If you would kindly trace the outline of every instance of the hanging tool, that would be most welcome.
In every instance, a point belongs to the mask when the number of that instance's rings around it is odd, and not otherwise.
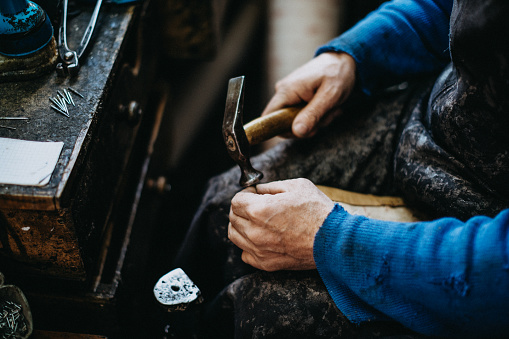
[[[61,62],[57,64],[56,69],[59,76],[64,76],[68,74],[71,76],[75,76],[78,74],[80,66],[79,59],[81,58],[87,47],[93,34],[102,2],[102,0],[97,0],[96,4],[89,22],[77,50],[68,49],[67,40],[66,28],[67,24],[68,0],[63,0],[63,6],[61,22],[60,24],[58,38],[58,49]]]

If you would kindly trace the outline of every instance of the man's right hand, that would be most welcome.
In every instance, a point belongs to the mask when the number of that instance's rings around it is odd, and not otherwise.
[[[356,65],[354,60],[349,54],[330,52],[321,54],[276,83],[276,92],[261,115],[265,115],[282,108],[299,104],[303,102],[308,103],[299,113],[293,122],[292,131],[295,136],[300,138],[313,136],[319,128],[328,125],[335,118],[341,114],[340,105],[348,98],[355,84]]]

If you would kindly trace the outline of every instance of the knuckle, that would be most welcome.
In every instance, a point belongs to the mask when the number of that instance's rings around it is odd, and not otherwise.
[[[240,206],[242,202],[243,192],[241,191],[235,194],[231,200],[231,206],[234,207]]]
[[[248,253],[249,252],[243,251],[241,255],[241,260],[247,264],[250,264],[250,257]]]
[[[276,258],[275,260],[269,261],[264,262],[263,270],[267,271],[268,272],[273,272],[277,271],[281,269],[281,266],[278,262]]]
[[[256,213],[257,213],[255,208],[251,205],[246,205],[244,209],[244,214],[251,220],[255,219]]]
[[[284,85],[283,81],[281,80],[280,80],[276,82],[274,86],[275,91],[278,92],[281,90]]]
[[[259,207],[255,205],[249,205],[251,206],[247,206],[245,211],[249,218],[251,220],[255,223],[260,223],[263,218],[264,211],[263,207]]]
[[[274,266],[267,262],[260,262],[260,268],[265,271],[269,272],[273,272],[275,271]]]
[[[320,112],[316,107],[310,106],[312,107],[307,107],[306,111],[302,113],[303,114],[299,117],[301,121],[302,122],[309,126],[313,127],[317,125],[320,120],[322,114]]]
[[[268,256],[266,252],[259,249],[255,248],[254,253],[253,253],[255,257],[262,260],[267,258]]]
[[[302,178],[299,178],[295,179],[295,182],[300,185],[307,186],[308,186],[312,183],[308,180],[310,179]]]
[[[238,207],[239,205],[237,195],[235,195],[232,199],[231,201],[230,208],[229,216],[231,217],[234,213],[234,212]]]
[[[283,91],[284,91],[289,87],[288,82],[286,78],[282,78],[284,79],[281,79],[276,82],[274,87],[276,92]]]
[[[232,240],[233,234],[231,228],[232,228],[231,224],[229,224],[227,232],[227,236],[229,240]]]
[[[302,97],[307,95],[303,94],[307,91],[300,85],[284,79],[277,82],[275,86],[275,94],[273,98],[274,101],[280,104],[281,107],[287,105],[293,105],[299,103],[303,101]]]

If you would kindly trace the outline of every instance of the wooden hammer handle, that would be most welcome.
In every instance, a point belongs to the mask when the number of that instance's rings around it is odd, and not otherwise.
[[[304,106],[295,106],[281,109],[267,115],[259,117],[244,125],[244,129],[249,143],[251,145],[255,145],[271,138],[291,131],[292,123],[295,117]]]

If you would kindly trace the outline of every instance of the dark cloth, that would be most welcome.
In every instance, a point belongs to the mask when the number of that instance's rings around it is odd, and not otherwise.
[[[428,102],[417,108],[406,127],[396,153],[395,180],[407,198],[424,203],[439,216],[453,216],[463,220],[482,214],[494,216],[509,205],[509,113],[509,45],[506,40],[509,33],[509,3],[505,1],[482,1],[464,0],[455,2],[451,16],[450,50],[453,63],[446,68],[436,82]]]
[[[263,272],[258,272],[241,277],[225,288],[208,308],[202,326],[207,329],[201,334],[210,338],[269,338],[280,339],[287,338],[296,339],[325,338],[329,339],[340,338],[405,338],[410,339],[420,337],[401,326],[392,322],[368,322],[358,326],[354,325],[339,311],[329,295],[317,272],[313,271],[283,271],[271,273]]]

